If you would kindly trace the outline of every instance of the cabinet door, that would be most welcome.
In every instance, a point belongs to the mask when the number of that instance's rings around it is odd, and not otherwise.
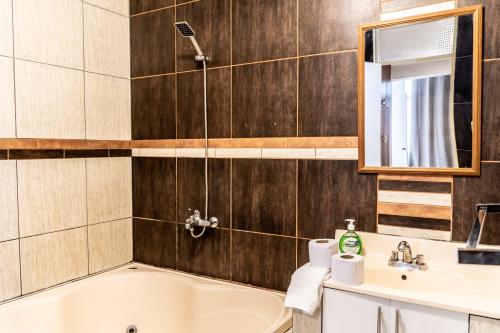
[[[389,333],[389,301],[384,299],[348,292],[325,288],[323,302],[323,333]]]
[[[428,307],[407,303],[391,301],[391,316],[390,320],[391,326],[390,333],[441,333],[445,332],[462,333],[468,333],[468,314]]]
[[[482,317],[470,315],[470,333],[500,333],[500,320]]]

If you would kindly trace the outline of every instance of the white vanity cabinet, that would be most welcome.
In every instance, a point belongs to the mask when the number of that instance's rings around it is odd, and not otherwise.
[[[498,319],[487,318],[478,316],[471,315],[470,318],[470,329],[469,333],[500,333],[500,320]]]
[[[390,302],[385,299],[332,289],[325,288],[323,299],[323,328],[322,333],[342,333],[346,332],[353,333],[388,333],[390,320]]]
[[[444,332],[463,333],[469,333],[469,316],[466,314],[389,300],[335,289],[325,288],[323,303],[323,333],[423,333],[440,333]]]
[[[390,333],[440,333],[444,332],[457,333],[468,333],[469,329],[469,316],[468,314],[435,308],[407,303],[391,301],[391,326]]]

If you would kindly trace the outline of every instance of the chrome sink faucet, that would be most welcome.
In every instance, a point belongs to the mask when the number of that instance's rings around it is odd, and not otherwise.
[[[411,270],[427,270],[428,266],[424,261],[424,256],[421,254],[417,254],[416,258],[413,258],[410,244],[406,241],[401,241],[398,245],[398,251],[392,251],[391,257],[389,259],[388,265],[393,267],[397,267],[404,268]],[[399,254],[403,254],[400,256]]]

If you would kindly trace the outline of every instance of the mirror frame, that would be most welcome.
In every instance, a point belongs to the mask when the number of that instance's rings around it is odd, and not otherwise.
[[[481,111],[482,45],[482,24],[483,6],[480,5],[461,8],[443,11],[400,19],[390,20],[360,25],[358,28],[358,143],[359,147],[358,152],[358,171],[361,173],[387,173],[410,174],[436,174],[480,176],[481,130]],[[449,168],[405,167],[388,167],[366,166],[365,163],[365,69],[364,65],[365,61],[365,32],[369,30],[394,26],[402,24],[417,23],[433,20],[448,18],[462,15],[473,15],[473,68],[472,97],[472,164],[471,168]]]

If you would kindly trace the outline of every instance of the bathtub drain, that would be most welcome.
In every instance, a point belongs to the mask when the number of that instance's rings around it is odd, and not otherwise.
[[[137,333],[138,331],[137,327],[134,325],[129,325],[126,329],[126,333]]]

